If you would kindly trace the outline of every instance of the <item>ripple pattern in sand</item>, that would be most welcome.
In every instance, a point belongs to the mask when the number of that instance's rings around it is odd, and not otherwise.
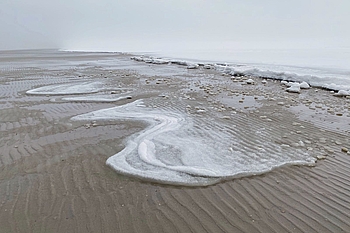
[[[202,114],[214,114],[209,110],[205,113],[193,113],[192,122],[194,127],[186,132],[190,135],[214,139],[221,136],[220,131],[227,131],[229,135],[240,135],[239,145],[245,145],[249,151],[252,133],[258,131],[267,137],[260,140],[279,143],[283,134],[301,130],[302,134],[289,134],[284,143],[291,144],[300,140],[310,140],[315,151],[326,145],[317,140],[322,137],[327,139],[326,143],[334,152],[328,154],[327,159],[319,161],[315,167],[287,166],[259,176],[238,178],[206,187],[190,187],[159,185],[121,176],[104,165],[109,156],[123,150],[126,139],[140,133],[147,127],[132,120],[98,121],[96,127],[87,128],[80,122],[69,122],[71,117],[97,110],[110,108],[116,105],[107,103],[53,102],[49,101],[50,97],[40,96],[17,96],[18,92],[39,86],[55,84],[55,78],[31,85],[32,81],[23,74],[23,85],[17,93],[15,84],[2,100],[8,107],[0,109],[0,227],[0,232],[12,233],[43,232],[140,232],[148,233],[161,232],[255,232],[259,233],[302,232],[316,233],[321,232],[349,232],[350,227],[349,200],[350,193],[349,170],[350,164],[348,155],[339,151],[339,147],[331,141],[342,141],[342,147],[350,147],[347,135],[321,128],[310,123],[300,122],[304,128],[291,125],[298,120],[294,115],[283,112],[275,117],[271,114],[272,123],[258,117],[273,112],[262,107],[257,116],[241,114],[232,115],[231,120],[216,118],[217,123],[210,122],[209,117]],[[177,106],[170,105],[168,100],[160,99],[145,103],[149,108],[154,106],[155,112],[166,112],[179,113],[183,118],[187,103],[181,103]],[[63,60],[75,57],[74,53],[70,53]],[[20,69],[24,73],[41,71]],[[13,69],[8,69],[9,74],[20,71]],[[54,58],[45,58],[55,60],[62,56],[56,54]],[[214,132],[208,134],[202,132]]]

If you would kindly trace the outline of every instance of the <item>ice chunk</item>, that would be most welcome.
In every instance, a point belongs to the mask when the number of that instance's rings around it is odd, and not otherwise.
[[[334,94],[336,96],[350,96],[350,91],[343,90],[339,90],[338,93]]]
[[[303,89],[309,89],[310,87],[310,86],[307,82],[303,81],[300,85],[300,88]]]
[[[288,88],[287,89],[288,92],[296,93],[300,93],[300,84],[298,83],[291,83],[291,86]]]

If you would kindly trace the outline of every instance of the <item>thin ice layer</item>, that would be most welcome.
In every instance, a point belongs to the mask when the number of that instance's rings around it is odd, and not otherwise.
[[[197,120],[179,112],[143,107],[141,99],[132,103],[112,108],[100,110],[74,117],[71,120],[98,120],[131,119],[145,121],[149,124],[147,128],[137,134],[130,137],[125,148],[120,152],[107,159],[107,164],[119,172],[125,174],[167,183],[189,185],[207,185],[229,178],[263,173],[280,166],[287,164],[306,164],[314,161],[307,153],[291,148],[281,148],[280,146],[266,140],[268,136],[260,130],[253,133],[250,137],[253,143],[257,144],[259,149],[248,147],[240,138],[240,130],[235,129],[235,126],[217,124],[210,118]]]
[[[131,99],[132,97],[128,95],[114,95],[108,94],[110,95],[102,95],[86,96],[82,96],[72,97],[62,98],[62,100],[76,102],[74,101],[81,102],[115,102],[121,100],[127,99]]]
[[[52,85],[40,87],[35,89],[29,90],[26,92],[27,94],[40,95],[60,95],[81,94],[96,93],[98,92],[105,89],[103,83],[99,82],[83,82],[81,83],[77,83],[71,84],[73,83],[66,84]]]

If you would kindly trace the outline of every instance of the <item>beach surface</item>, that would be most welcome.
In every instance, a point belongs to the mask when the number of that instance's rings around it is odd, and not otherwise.
[[[62,52],[49,50],[1,51],[0,59],[0,232],[250,232],[350,232],[350,136],[350,98],[335,96],[331,91],[317,88],[303,89],[298,93],[290,93],[279,80],[233,76],[226,74],[212,64],[190,65],[148,62],[143,59],[131,59],[132,55],[117,53]],[[154,145],[162,148],[164,154],[172,152],[171,157],[159,157],[149,152]],[[182,154],[188,140],[197,145],[188,156]],[[220,157],[238,152],[239,160]],[[115,115],[100,115],[105,109],[112,109]],[[131,146],[135,144],[141,145],[136,153]],[[182,157],[182,161],[176,156],[178,152]],[[180,134],[173,132],[181,128]]]

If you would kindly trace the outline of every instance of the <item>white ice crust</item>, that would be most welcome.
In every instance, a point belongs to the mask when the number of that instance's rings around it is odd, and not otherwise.
[[[99,95],[87,96],[83,96],[69,97],[63,98],[61,99],[67,101],[80,102],[114,102],[125,99],[129,99],[133,98],[129,95],[120,95],[110,94],[106,95],[106,94],[104,95]]]
[[[74,117],[71,120],[78,121],[121,120],[129,119],[147,122],[147,128],[129,138],[124,149],[107,159],[107,164],[120,173],[166,183],[186,185],[208,185],[229,178],[263,173],[287,164],[300,164],[313,163],[314,161],[308,154],[296,149],[285,149],[270,142],[266,142],[265,137],[260,136],[261,132],[256,132],[257,140],[261,140],[260,150],[252,151],[247,150],[244,145],[239,144],[240,139],[218,127],[209,129],[194,127],[193,118],[181,113],[145,107],[142,100],[138,100],[131,103],[121,106],[96,111]]]
[[[27,94],[40,95],[62,95],[79,94],[96,93],[104,89],[104,84],[100,82],[82,82],[78,83],[73,83],[45,86],[34,89],[26,91]]]
[[[214,65],[216,70],[232,75],[239,75],[259,77],[270,79],[284,80],[288,80],[296,82],[306,83],[311,86],[324,88],[334,90],[350,90],[349,76],[344,76],[344,74],[340,75],[343,77],[338,77],[334,74],[329,74],[329,76],[321,73],[318,70],[318,73],[314,73],[309,69],[294,69],[296,70],[295,74],[294,72],[287,71],[289,67],[284,67],[280,68],[276,66],[271,65],[264,68],[260,67],[255,67],[251,65],[241,65],[237,66],[223,65],[218,65]],[[311,74],[305,74],[302,72],[309,73]],[[303,84],[301,88],[304,88],[304,84]],[[337,83],[331,83],[335,81]],[[281,71],[278,71],[279,68]]]
[[[131,59],[138,61],[156,64],[174,64],[183,66],[187,66],[188,69],[198,69],[200,64],[206,69],[210,69],[213,68],[224,73],[232,75],[260,77],[266,79],[288,80],[289,81],[298,82],[301,84],[300,89],[306,89],[310,88],[310,85],[314,87],[324,88],[332,90],[345,90],[350,91],[349,73],[341,70],[337,71],[330,69],[307,67],[299,67],[287,66],[272,64],[257,64],[253,63],[245,64],[228,64],[218,63],[220,64],[210,63],[211,64],[196,63],[184,60],[161,59],[161,58],[146,57],[140,56],[142,57],[134,57]]]

